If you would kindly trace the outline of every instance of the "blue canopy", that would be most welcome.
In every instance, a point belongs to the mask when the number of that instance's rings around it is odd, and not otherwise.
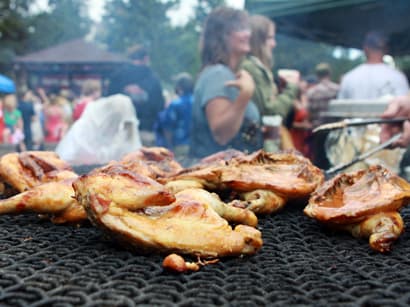
[[[16,89],[15,90],[15,85],[13,80],[1,74],[0,75],[0,93],[15,93]]]

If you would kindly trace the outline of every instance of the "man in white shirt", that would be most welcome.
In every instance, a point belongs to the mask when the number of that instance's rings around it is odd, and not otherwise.
[[[406,76],[401,72],[383,62],[383,57],[386,53],[387,49],[387,41],[383,34],[376,32],[369,32],[366,36],[363,45],[364,52],[366,56],[367,61],[349,72],[342,78],[341,86],[338,96],[339,99],[376,99],[385,96],[397,96],[406,95],[409,91],[409,85]]]

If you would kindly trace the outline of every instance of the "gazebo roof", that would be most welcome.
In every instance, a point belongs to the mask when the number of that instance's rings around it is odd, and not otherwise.
[[[81,64],[124,63],[129,60],[123,55],[107,52],[109,51],[104,50],[98,45],[92,42],[85,41],[84,39],[76,39],[55,46],[22,56],[16,58],[14,62],[18,64]]]

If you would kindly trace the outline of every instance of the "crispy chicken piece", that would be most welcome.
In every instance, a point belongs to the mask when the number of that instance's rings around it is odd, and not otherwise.
[[[256,226],[258,222],[256,215],[252,211],[239,208],[229,205],[221,201],[219,196],[215,193],[211,193],[205,190],[201,189],[187,189],[178,193],[177,195],[179,199],[186,198],[184,199],[195,201],[199,203],[205,203],[210,206],[220,216],[230,222],[237,224],[242,224],[252,226]]]
[[[29,152],[7,154],[1,157],[0,162],[0,176],[5,182],[5,186],[12,188],[14,192],[9,192],[2,195],[10,198],[0,200],[0,214],[5,214],[25,212],[28,211],[48,215],[54,223],[76,223],[86,220],[86,214],[84,210],[73,198],[74,193],[71,184],[78,176],[65,161],[61,160],[55,152],[41,151],[27,151]]]
[[[39,185],[31,189],[6,199],[0,200],[0,214],[14,214],[24,212],[34,212],[49,215],[54,223],[76,223],[86,220],[86,214],[84,210],[73,197],[73,193],[72,182],[76,179],[74,178],[54,182],[50,182]]]
[[[55,154],[50,152],[27,152],[21,154],[15,153],[4,156],[0,165],[10,184],[20,191],[24,192],[7,199],[0,201],[0,214],[15,213],[30,211],[49,215],[54,223],[81,222],[87,219],[85,210],[74,198],[74,192],[71,183],[79,176],[70,170],[70,167]],[[122,178],[138,176],[133,172],[153,178],[160,176],[159,167],[153,167],[154,163],[150,164],[145,161],[153,162],[155,155],[138,155],[146,160],[130,159],[122,163],[114,161],[103,167],[93,170],[92,173],[104,174],[101,178],[109,177],[113,174],[122,174]],[[161,185],[149,179],[145,186],[119,184],[123,190],[120,194],[116,189],[118,182],[101,180],[100,184],[107,188],[112,183],[113,195],[128,197],[127,193],[133,193],[141,198],[146,197],[147,204],[156,204],[154,199],[148,196],[156,194],[156,190],[151,194],[154,183],[162,189]],[[165,166],[168,162],[161,164],[162,169],[161,174],[165,174]],[[159,159],[167,160],[167,156],[163,154]],[[169,198],[174,200],[173,195]]]
[[[238,198],[228,203],[235,207],[247,209],[257,214],[269,214],[273,212],[276,212],[283,208],[286,202],[285,198],[279,196],[273,192],[268,190],[258,189],[250,192],[238,193]]]
[[[177,173],[184,168],[174,159],[174,154],[166,148],[160,147],[143,147],[136,151],[131,153],[124,156],[119,163],[123,165],[128,169],[137,169],[142,167],[141,164],[147,165],[150,172],[149,175],[150,178],[155,179],[169,176]]]
[[[369,243],[372,249],[383,253],[390,251],[392,245],[398,238],[404,230],[404,223],[401,215],[397,212],[383,212],[371,216],[359,223],[343,225],[338,225],[337,228],[348,231],[355,237],[369,238]]]
[[[216,263],[220,260],[218,259],[206,260],[201,260],[199,256],[197,262],[191,262],[185,261],[185,259],[181,256],[177,254],[173,253],[164,258],[163,263],[163,268],[167,270],[177,272],[198,271],[200,268],[200,266],[204,266],[210,264]]]
[[[206,162],[184,170],[175,175],[165,179],[167,187],[175,192],[194,187],[200,187],[212,191],[232,191],[236,198],[230,204],[242,208],[247,208],[259,214],[269,214],[282,208],[288,200],[308,198],[313,191],[324,181],[324,174],[308,160],[302,156],[290,152],[276,153],[268,153],[261,150],[249,155],[237,154],[231,159],[224,160],[210,159]]]
[[[204,165],[215,163],[224,163],[225,161],[229,161],[236,157],[241,157],[246,155],[242,152],[234,149],[226,149],[228,150],[221,151],[203,158],[203,159],[200,160],[199,164]]]
[[[221,184],[236,191],[248,192],[257,189],[263,189],[271,191],[287,199],[296,199],[308,197],[315,190],[317,186],[323,183],[324,177],[323,173],[306,158],[298,154],[290,152],[276,153],[270,153],[260,150],[249,155],[235,158],[224,170],[221,177]]]
[[[22,192],[30,189],[38,185],[46,182],[55,181],[77,177],[68,164],[59,158],[56,153],[47,151],[27,151],[29,152],[15,153],[10,153],[5,155],[0,158],[0,176],[4,182],[11,186],[18,192]]]
[[[185,189],[194,188],[203,188],[209,190],[216,190],[220,189],[221,183],[221,175],[224,168],[233,158],[246,155],[244,153],[233,149],[229,149],[224,151],[218,152],[202,159],[196,165],[182,170],[165,178],[160,178],[159,181],[165,184],[175,193],[176,193]]]
[[[89,217],[93,223],[102,228],[128,246],[133,246],[142,251],[176,252],[184,254],[198,255],[204,257],[216,257],[255,253],[262,245],[261,233],[253,227],[238,224],[233,231],[228,222],[215,211],[210,203],[217,203],[216,207],[224,216],[235,216],[235,212],[240,211],[227,210],[219,203],[217,198],[204,191],[199,190],[187,190],[175,195],[176,200],[173,199],[173,194],[169,193],[164,186],[148,178],[137,175],[114,174],[110,177],[105,174],[94,173],[82,176],[73,183],[76,199],[85,207]],[[240,219],[249,219],[249,216],[243,215]],[[124,190],[130,190],[126,194]],[[132,190],[127,188],[132,186]]]
[[[163,263],[163,267],[168,270],[176,272],[177,272],[198,271],[200,267],[198,263],[185,261],[185,259],[179,255],[173,253],[164,258]]]
[[[53,223],[78,223],[87,220],[87,216],[83,207],[74,197],[74,192],[72,184],[78,177],[77,175],[73,178],[52,182],[48,182],[36,186],[28,190],[7,199],[0,200],[0,214],[5,214],[25,212],[34,212],[49,215]],[[96,170],[90,173],[97,174],[95,184],[100,185],[101,189],[109,190],[115,198],[113,199],[129,209],[135,209],[135,206],[159,205],[168,204],[176,198],[164,189],[162,185],[151,179],[134,173],[117,164],[113,164]],[[134,198],[139,199],[140,203],[138,204],[128,201]]]
[[[383,167],[375,164],[368,169],[350,173],[340,174],[325,183],[312,194],[308,204],[304,210],[305,214],[338,229],[344,229],[350,231],[355,237],[369,237],[369,242],[372,249],[381,252],[389,251],[393,242],[397,239],[404,229],[402,219],[397,211],[403,206],[410,202],[410,185],[407,181],[392,173]]]
[[[175,196],[171,193],[161,184],[150,178],[133,172],[119,165],[114,165],[112,167],[94,171],[87,175],[82,176],[72,184],[75,191],[75,197],[80,204],[84,204],[81,198],[90,193],[96,195],[101,201],[105,199],[109,203],[105,204],[108,206],[110,202],[121,204],[124,209],[133,211],[150,206],[162,206],[170,204],[175,200]]]

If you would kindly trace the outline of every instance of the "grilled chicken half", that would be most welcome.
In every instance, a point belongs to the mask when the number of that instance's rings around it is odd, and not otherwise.
[[[410,201],[410,184],[405,180],[379,165],[374,165],[368,169],[350,173],[340,174],[325,183],[312,194],[308,204],[304,210],[305,214],[333,227],[351,232],[353,236],[369,238],[371,248],[380,252],[386,252],[390,250],[392,244],[404,230],[403,220],[398,212],[402,206],[407,205]]]
[[[175,195],[169,192],[166,187],[147,177],[116,168],[115,171],[97,172],[82,176],[74,182],[75,197],[80,204],[84,206],[90,219],[96,226],[100,227],[127,246],[132,246],[138,250],[144,252],[158,251],[164,253],[174,252],[205,257],[217,257],[255,253],[262,245],[261,233],[253,227],[240,224],[233,229],[223,217],[238,222],[246,222],[255,226],[257,220],[251,211],[228,207],[221,202],[217,196],[200,189],[193,189],[185,190]]]
[[[191,168],[186,169],[173,176],[165,179],[167,187],[176,192],[191,187],[201,188],[223,194],[230,191],[232,200],[231,205],[252,210],[256,213],[267,214],[275,212],[283,207],[288,200],[301,199],[308,199],[309,195],[324,181],[324,176],[320,169],[314,166],[309,160],[294,152],[269,153],[261,150],[248,155],[235,155],[230,159],[210,159]]]

